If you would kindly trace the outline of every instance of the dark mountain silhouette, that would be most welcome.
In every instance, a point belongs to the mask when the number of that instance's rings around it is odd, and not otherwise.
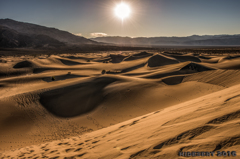
[[[99,42],[116,44],[133,45],[149,45],[153,46],[158,45],[181,45],[186,46],[191,45],[202,46],[229,45],[240,45],[240,34],[236,35],[206,35],[202,36],[194,35],[186,37],[139,37],[135,38],[125,37],[113,36],[92,38],[92,40]]]
[[[10,48],[29,47],[37,48],[40,47],[61,47],[66,45],[64,43],[50,37],[45,35],[33,35],[31,36],[19,33],[16,31],[7,27],[1,26],[0,27],[0,47]]]
[[[95,44],[99,44],[97,42],[87,39],[83,37],[77,36],[65,31],[59,30],[55,28],[51,28],[43,26],[28,23],[15,21],[16,20],[6,19],[0,19],[0,32],[1,42],[0,40],[1,47],[31,47],[40,46],[40,47],[48,45],[50,46],[54,46],[75,45]]]

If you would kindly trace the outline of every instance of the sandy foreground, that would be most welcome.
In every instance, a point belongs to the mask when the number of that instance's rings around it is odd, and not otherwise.
[[[108,159],[147,158],[172,159],[195,158],[240,158],[240,56],[234,55],[210,55],[186,54],[162,52],[130,52],[112,52],[100,53],[51,55],[11,57],[0,57],[0,158],[47,158],[58,159],[65,158]],[[204,156],[189,157],[179,156],[179,152],[205,152],[214,152],[213,156]],[[217,156],[218,153],[224,151],[229,157]],[[235,150],[236,157],[233,156]]]

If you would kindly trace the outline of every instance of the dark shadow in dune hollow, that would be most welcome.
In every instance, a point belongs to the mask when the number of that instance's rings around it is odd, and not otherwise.
[[[15,69],[20,68],[33,67],[33,64],[31,62],[27,61],[23,61],[21,62],[20,62],[14,65],[13,68],[17,68]]]
[[[165,84],[170,85],[176,85],[182,83],[182,81],[185,76],[172,76],[174,77],[169,77],[162,80]]]
[[[148,57],[154,55],[152,53],[142,52],[141,53],[135,54],[132,55],[124,59],[124,61],[130,61],[139,59]]]
[[[109,77],[101,77],[92,80],[88,82],[78,84],[65,87],[52,90],[45,92],[40,95],[40,103],[49,111],[55,115],[62,117],[72,117],[87,113],[97,107],[103,101],[104,97],[103,89],[108,85],[116,81],[117,81],[117,79]]]
[[[112,60],[109,60],[113,63],[118,63],[122,62],[125,57],[126,59],[126,56],[120,55],[118,55],[110,54],[110,59]]]
[[[59,60],[65,65],[74,66],[72,65],[76,65],[85,64],[83,63],[77,62],[69,60],[59,59],[57,60]]]
[[[172,59],[169,57],[159,54],[158,54],[156,55],[155,55],[149,58],[148,62],[148,66],[151,67],[155,67],[167,65],[179,63],[176,59]]]

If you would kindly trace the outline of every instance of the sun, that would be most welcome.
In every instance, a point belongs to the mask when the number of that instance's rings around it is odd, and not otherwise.
[[[127,3],[122,2],[121,3],[117,5],[114,11],[115,11],[115,15],[123,20],[128,17],[129,17],[130,13],[131,13],[131,9],[130,9],[129,5],[125,4]]]

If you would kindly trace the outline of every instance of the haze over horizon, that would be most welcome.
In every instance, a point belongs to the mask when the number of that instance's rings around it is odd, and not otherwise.
[[[185,0],[178,1],[176,0],[153,0],[149,1],[139,0],[125,0],[124,2],[130,6],[131,10],[130,16],[122,21],[114,15],[114,9],[122,0],[100,0],[102,1],[93,0],[89,1],[85,0],[74,0],[66,1],[60,0],[44,1],[36,1],[24,0],[20,3],[15,0],[3,1],[5,0],[0,0],[0,19],[9,18],[18,21],[27,22],[60,29],[89,38],[100,36],[117,36],[140,37],[158,37],[166,36],[168,37],[175,36],[179,37],[195,35],[208,35],[231,34],[240,34],[239,30],[240,24],[238,15],[240,15],[240,10],[238,9],[240,5],[240,1],[236,0],[210,0],[212,1],[204,0],[199,1]]]

